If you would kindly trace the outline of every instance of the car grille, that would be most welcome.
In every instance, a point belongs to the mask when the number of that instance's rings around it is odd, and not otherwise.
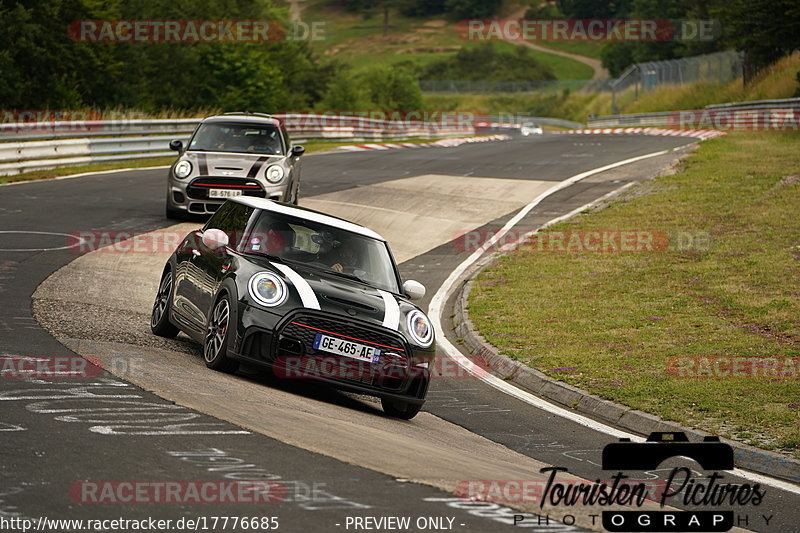
[[[205,200],[209,199],[208,190],[216,188],[234,190],[241,190],[244,196],[266,197],[266,192],[260,184],[256,180],[247,178],[239,178],[217,177],[202,176],[192,181],[187,187],[187,194],[191,199]],[[220,201],[224,199],[215,199],[212,200]]]
[[[374,327],[344,317],[318,314],[304,311],[290,316],[279,329],[275,340],[277,347],[275,352],[278,357],[307,357],[321,359],[339,358],[346,362],[348,358],[320,350],[315,350],[313,346],[317,334],[324,334],[374,346],[381,350],[381,361],[378,365],[362,364],[363,370],[342,380],[369,385],[383,389],[398,390],[405,381],[409,368],[409,353],[404,340],[398,335],[378,326]]]

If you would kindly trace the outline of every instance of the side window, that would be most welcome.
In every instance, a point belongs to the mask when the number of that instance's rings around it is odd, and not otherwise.
[[[222,205],[219,209],[206,224],[205,229],[219,229],[227,234],[230,242],[229,246],[234,249],[238,248],[238,243],[243,237],[248,222],[254,210],[253,208],[236,202],[228,202]]]
[[[205,230],[210,229],[223,229],[225,223],[225,219],[229,216],[235,205],[233,202],[226,202],[218,209],[212,217],[208,220],[203,229]]]

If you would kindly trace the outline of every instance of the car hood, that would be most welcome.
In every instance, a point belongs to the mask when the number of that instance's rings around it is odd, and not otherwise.
[[[189,151],[184,154],[184,158],[188,159],[197,170],[198,175],[234,177],[257,177],[258,173],[271,164],[280,161],[285,156],[276,156],[242,153],[196,152]]]
[[[267,266],[281,276],[289,286],[290,295],[287,304],[294,307],[313,309],[358,319],[395,330],[401,330],[401,320],[409,310],[416,307],[407,301],[387,291],[378,289],[371,286],[313,269],[307,269],[295,264],[288,265],[277,261],[271,262],[265,259],[254,262]]]

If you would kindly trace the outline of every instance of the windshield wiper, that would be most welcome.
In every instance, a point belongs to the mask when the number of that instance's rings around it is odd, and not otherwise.
[[[286,264],[287,260],[279,256],[267,253],[258,252],[250,251],[245,251],[241,254],[255,256],[261,258],[265,258],[271,261],[275,261]]]
[[[361,283],[368,284],[367,281],[355,275],[337,271],[336,270],[322,269],[317,269],[327,274],[331,274],[336,276],[341,277],[360,282]]]

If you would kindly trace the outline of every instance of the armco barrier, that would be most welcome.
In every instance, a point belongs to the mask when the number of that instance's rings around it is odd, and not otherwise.
[[[644,127],[672,127],[683,129],[701,127],[712,127],[726,129],[725,126],[735,129],[769,129],[769,123],[784,124],[789,120],[797,122],[800,115],[800,98],[787,98],[789,99],[766,100],[709,105],[702,110],[647,113],[590,117],[588,121],[588,128]],[[687,121],[692,118],[696,123],[682,123],[682,119]]]
[[[88,163],[175,155],[168,148],[169,140],[180,139],[185,143],[201,119],[184,119],[140,120],[125,120],[23,123],[0,123],[0,175],[13,175],[33,170]],[[437,122],[391,121],[361,117],[305,114],[281,114],[273,116],[282,120],[295,140],[337,139],[359,142],[405,140],[415,137],[455,137],[475,134],[475,129],[471,122]]]

